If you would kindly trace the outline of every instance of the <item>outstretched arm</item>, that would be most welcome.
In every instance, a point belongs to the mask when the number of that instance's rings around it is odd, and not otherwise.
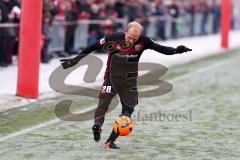
[[[92,52],[101,48],[102,48],[102,47],[104,43],[102,41],[104,40],[102,39],[100,40],[99,40],[95,43],[87,47],[81,51],[77,50],[75,51],[73,51],[73,53],[77,53],[78,55],[76,57],[67,59],[62,59],[59,61],[63,63],[60,64],[63,66],[63,69],[66,69],[71,67],[75,65],[83,58]]]
[[[165,46],[159,44],[150,39],[151,38],[145,37],[146,49],[152,49],[160,53],[167,55],[180,54],[185,52],[192,51],[192,49],[190,49],[182,45],[181,45],[176,48]]]

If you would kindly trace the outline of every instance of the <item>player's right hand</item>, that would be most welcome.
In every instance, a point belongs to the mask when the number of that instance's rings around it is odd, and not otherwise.
[[[181,45],[176,48],[176,53],[180,54],[185,52],[192,51],[192,49],[185,47],[187,46]]]
[[[60,62],[63,62],[61,64],[64,70],[65,69],[69,68],[77,64],[79,61],[77,58],[71,58],[67,59],[61,59]]]

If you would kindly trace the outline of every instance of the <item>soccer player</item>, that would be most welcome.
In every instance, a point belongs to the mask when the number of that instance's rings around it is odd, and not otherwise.
[[[94,139],[97,143],[100,139],[101,131],[102,126],[104,122],[104,118],[113,97],[117,94],[119,94],[120,99],[122,106],[122,111],[121,115],[131,117],[135,107],[138,103],[137,81],[138,63],[143,51],[147,49],[151,49],[163,54],[168,55],[180,54],[192,50],[182,45],[175,48],[159,45],[161,44],[156,43],[149,38],[141,35],[143,29],[142,25],[134,21],[135,22],[130,22],[124,32],[114,33],[99,40],[95,43],[87,47],[79,53],[76,57],[69,59],[62,59],[61,62],[64,69],[71,67],[75,65],[84,57],[94,51],[102,48],[107,50],[108,54],[107,67],[105,72],[103,85],[101,90],[99,93],[99,101],[97,109],[95,111],[94,120],[94,124],[92,128]],[[113,130],[108,139],[104,144],[105,148],[119,149],[119,147],[114,143],[118,136]]]

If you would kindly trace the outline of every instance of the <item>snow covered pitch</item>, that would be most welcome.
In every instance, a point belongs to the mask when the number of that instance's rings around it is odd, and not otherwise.
[[[207,58],[171,68],[161,79],[169,82],[174,86],[174,90],[164,96],[140,99],[139,104],[136,108],[133,118],[135,124],[132,134],[128,137],[120,137],[116,143],[121,147],[121,150],[113,150],[105,149],[101,146],[111,131],[111,125],[114,119],[120,112],[121,107],[120,105],[113,111],[107,114],[100,143],[94,142],[91,130],[93,121],[73,122],[67,122],[56,119],[54,111],[54,106],[62,99],[73,99],[75,103],[71,110],[74,112],[91,107],[96,106],[97,100],[88,98],[67,95],[45,101],[41,101],[28,106],[5,112],[0,113],[0,160],[7,160],[30,159],[49,160],[110,159],[201,159],[239,159],[240,155],[240,94],[240,74],[239,70],[240,66],[240,50]]]

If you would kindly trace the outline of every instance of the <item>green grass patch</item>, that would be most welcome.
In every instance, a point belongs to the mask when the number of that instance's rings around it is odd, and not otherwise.
[[[0,135],[3,136],[7,134],[21,130],[38,124],[44,122],[51,120],[56,118],[55,111],[55,106],[59,101],[64,99],[63,97],[60,99],[53,99],[52,101],[45,104],[41,100],[40,104],[39,102],[26,106],[16,109],[5,112],[0,113]],[[71,112],[75,112],[88,107],[90,106],[97,105],[97,100],[92,99],[88,98],[82,99],[84,98],[80,98],[80,102],[79,100],[73,103],[71,107]],[[69,100],[69,97],[64,98]]]

